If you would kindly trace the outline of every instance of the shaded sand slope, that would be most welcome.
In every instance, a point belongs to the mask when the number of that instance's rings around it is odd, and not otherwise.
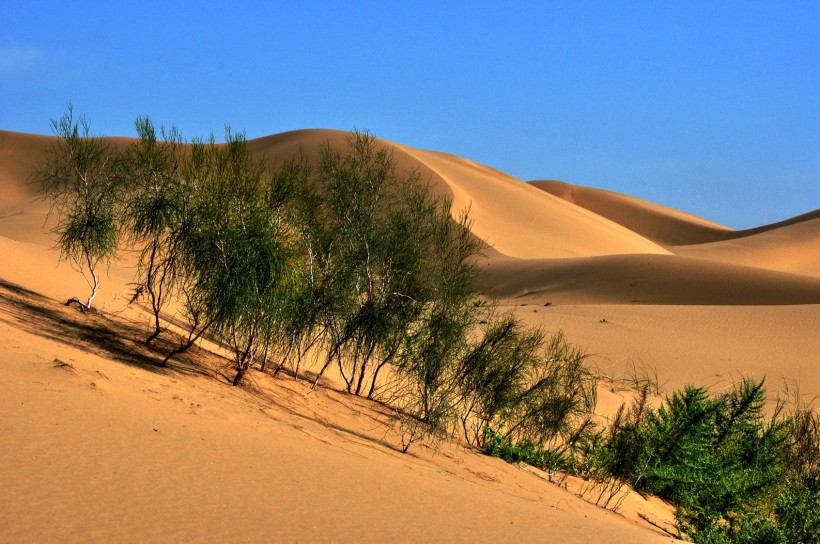
[[[660,525],[670,526],[670,509],[657,501],[645,501],[633,493],[623,505],[627,518],[589,504],[566,491],[510,464],[445,444],[437,452],[417,443],[409,456],[395,451],[399,439],[392,429],[388,411],[378,405],[324,388],[314,391],[286,376],[278,380],[251,371],[247,388],[230,388],[226,362],[199,352],[165,370],[150,366],[152,355],[133,342],[129,321],[82,315],[27,290],[0,281],[0,360],[6,377],[0,384],[0,465],[0,542],[506,542],[671,542],[656,529],[638,519],[637,511]]]
[[[607,218],[647,238],[662,244],[676,245],[716,241],[730,235],[733,231],[728,228],[695,216],[633,197],[609,191],[576,185],[554,180],[537,180],[527,184]]]
[[[799,221],[786,222],[765,230],[723,241],[682,246],[669,247],[678,255],[757,267],[811,276],[820,277],[820,211],[798,217]]]

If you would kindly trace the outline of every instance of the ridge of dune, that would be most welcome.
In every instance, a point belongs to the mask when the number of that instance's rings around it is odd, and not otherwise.
[[[532,186],[605,217],[649,239],[662,244],[677,245],[715,241],[733,233],[732,229],[693,215],[634,197],[610,191],[553,180],[537,180],[527,182]]]
[[[454,210],[469,208],[473,223],[472,230],[478,237],[487,241],[494,250],[504,255],[521,258],[558,258],[633,253],[668,254],[667,249],[601,216],[533,188],[513,177],[465,159],[441,153],[399,146],[435,172],[454,192]]]
[[[750,236],[820,218],[820,209],[815,210],[773,223],[747,229],[735,230],[694,215],[628,195],[602,189],[573,184],[556,180],[534,180],[527,183],[544,191],[608,218],[650,239],[667,246],[678,246],[717,242]]]
[[[391,149],[399,171],[406,173],[417,171],[422,181],[430,184],[435,193],[453,198],[453,214],[469,209],[473,233],[500,253],[521,258],[571,257],[625,253],[669,253],[664,248],[596,214],[533,190],[521,181],[499,171],[463,158],[437,152],[422,150],[378,138],[378,143]],[[287,160],[301,151],[310,159],[316,159],[320,148],[328,142],[333,146],[343,145],[348,132],[325,129],[304,129],[251,140],[249,144],[252,150],[275,160]]]
[[[742,230],[733,230],[693,215],[619,193],[552,180],[528,182],[542,190],[606,217],[662,245],[674,254],[791,273],[820,277],[820,209],[778,222]]]

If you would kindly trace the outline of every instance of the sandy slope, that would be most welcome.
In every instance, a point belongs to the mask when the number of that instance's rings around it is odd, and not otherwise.
[[[230,388],[225,363],[200,353],[163,372],[150,364],[152,355],[130,339],[140,332],[127,320],[105,318],[81,315],[53,301],[6,283],[0,283],[0,360],[8,377],[0,383],[0,474],[0,542],[456,542],[669,542],[647,523],[637,524],[637,511],[661,524],[670,519],[669,507],[630,494],[624,503],[622,516],[583,501],[570,492],[504,462],[444,444],[436,451],[418,443],[408,456],[394,450],[400,441],[390,425],[389,412],[377,405],[327,389],[314,390],[285,376],[275,381],[254,371],[245,389]]]
[[[798,221],[775,225],[769,228],[722,241],[681,246],[669,247],[678,255],[756,267],[818,277],[820,276],[820,211],[798,217]]]
[[[85,292],[85,282],[65,263],[59,265],[46,218],[47,205],[26,180],[51,138],[0,131],[0,360],[9,378],[0,384],[0,478],[0,541],[260,541],[491,541],[616,542],[661,541],[660,532],[638,519],[638,512],[669,521],[668,509],[630,497],[623,505],[624,518],[591,505],[528,472],[446,445],[438,455],[420,446],[413,457],[395,453],[397,438],[383,409],[326,389],[313,394],[297,383],[255,375],[255,385],[240,391],[226,387],[220,364],[202,354],[166,372],[158,372],[136,342],[146,317],[124,303],[132,270],[119,262],[107,272],[98,301],[114,321],[78,315],[55,302]],[[655,373],[667,390],[691,382],[722,387],[741,374],[797,382],[806,396],[820,395],[820,247],[820,221],[816,213],[747,231],[734,231],[687,214],[614,193],[553,182],[529,184],[465,159],[386,142],[391,147],[401,172],[415,171],[439,193],[453,198],[455,212],[470,206],[474,233],[492,245],[482,263],[486,291],[532,324],[564,332],[592,353],[591,361],[612,378],[639,372]],[[280,162],[300,151],[314,159],[325,142],[341,143],[345,132],[306,129],[250,141],[253,150]],[[603,389],[602,404],[612,410],[622,397]]]

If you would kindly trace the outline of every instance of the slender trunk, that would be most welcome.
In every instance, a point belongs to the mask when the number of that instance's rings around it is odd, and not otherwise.
[[[333,360],[334,356],[338,355],[339,351],[344,343],[348,340],[350,335],[349,334],[335,342],[334,346],[329,352],[325,363],[315,379],[311,388],[315,389],[319,381],[328,367],[329,367]],[[340,366],[341,368],[341,361]]]
[[[372,398],[375,392],[377,379],[381,369],[393,359],[398,351],[398,347],[396,347],[377,365],[373,375],[369,391],[367,396],[368,400]]]
[[[93,281],[92,291],[90,295],[86,304],[85,303],[86,309],[90,310],[92,306],[92,302],[96,295],[98,290],[99,284],[98,276],[95,271],[95,267],[91,263],[90,257],[88,263],[90,271]]]
[[[233,381],[232,386],[238,386],[243,377],[252,364],[256,349],[254,344],[256,337],[257,329],[260,319],[257,318],[250,329],[247,341],[244,348],[240,348],[238,342],[235,327],[232,332],[234,352],[236,353],[236,359],[237,373]]]
[[[148,269],[146,273],[146,285],[151,301],[151,306],[154,317],[154,331],[145,339],[145,344],[149,344],[158,337],[161,331],[160,318],[160,296],[157,292],[156,279],[156,263],[157,242],[156,237],[152,242],[150,258],[149,257]]]
[[[331,351],[328,355],[324,364],[320,371],[317,375],[312,385],[312,387],[314,390],[317,386],[319,381],[328,367],[329,367],[332,362],[333,358],[333,352]]]
[[[187,340],[169,353],[158,366],[166,367],[170,359],[190,349],[199,338],[216,322],[217,318],[213,318],[207,322],[197,331],[196,328],[199,323],[199,319],[195,317],[194,322],[189,332]]]
[[[155,328],[153,332],[145,339],[145,344],[149,345],[158,337],[161,332],[160,322],[158,315],[155,315]]]
[[[360,370],[359,378],[357,384],[355,392],[356,395],[359,396],[363,385],[368,361],[369,357],[363,360]]]
[[[269,345],[270,343],[266,341],[265,344],[263,355],[263,359],[260,368],[260,372],[264,372],[268,361],[269,349]]]

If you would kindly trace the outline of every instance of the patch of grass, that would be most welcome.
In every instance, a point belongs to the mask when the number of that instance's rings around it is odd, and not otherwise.
[[[527,440],[515,443],[489,427],[485,427],[486,444],[485,451],[488,455],[499,458],[513,464],[521,462],[543,470],[558,471],[573,474],[577,473],[577,462],[573,455],[566,453],[541,448]]]

